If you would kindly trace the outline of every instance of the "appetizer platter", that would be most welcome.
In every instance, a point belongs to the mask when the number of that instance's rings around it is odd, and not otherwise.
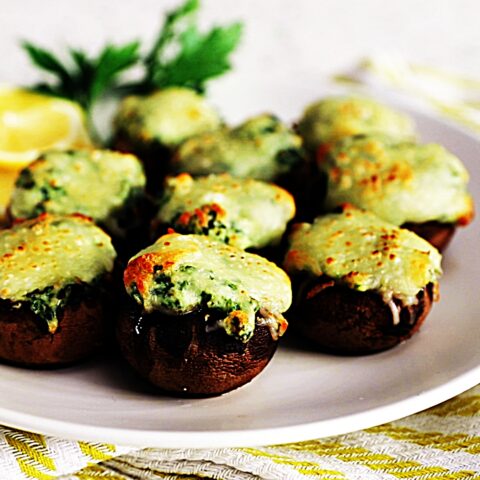
[[[228,70],[228,57],[241,37],[238,23],[201,34],[193,23],[179,37],[180,53],[165,61],[161,50],[175,35],[175,22],[198,10],[198,1],[189,0],[166,16],[164,27],[150,52],[141,57],[138,43],[107,47],[94,61],[72,49],[79,77],[75,87],[64,79],[74,77],[51,54],[29,43],[24,46],[36,65],[59,74],[59,83],[38,85],[41,94],[21,91],[12,95],[42,104],[45,93],[79,102],[88,120],[68,145],[55,143],[18,167],[9,188],[6,174],[2,188],[7,200],[5,226],[0,231],[0,387],[0,422],[15,427],[59,436],[137,446],[188,447],[236,446],[288,442],[343,433],[400,418],[450,398],[480,381],[480,353],[477,347],[480,307],[475,290],[480,264],[474,253],[479,236],[478,222],[473,220],[480,179],[479,141],[448,124],[390,98],[354,94],[306,81],[301,92],[291,96],[292,84],[263,85],[254,79],[242,98],[220,88],[205,96],[205,81]],[[103,89],[121,95],[109,139],[100,144],[90,114]],[[114,82],[120,70],[141,62],[146,74],[139,82],[121,85]],[[216,68],[199,68],[194,57],[214,47],[224,55]],[[80,74],[89,61],[100,72],[103,64],[118,65],[92,85]]]

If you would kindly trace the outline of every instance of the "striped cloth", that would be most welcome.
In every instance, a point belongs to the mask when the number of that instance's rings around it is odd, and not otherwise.
[[[79,480],[150,480],[154,479],[185,480],[203,479],[242,480],[292,480],[313,478],[329,480],[392,480],[397,479],[420,480],[480,480],[480,385],[457,397],[428,410],[406,418],[362,431],[334,437],[292,444],[251,448],[231,448],[202,450],[180,449],[169,450],[152,448],[134,451],[114,445],[72,441],[0,427],[0,480],[48,479]],[[393,92],[401,92],[429,106],[438,112],[480,133],[480,82],[388,57],[370,59],[348,74],[339,78],[354,85],[364,85]]]
[[[331,480],[391,480],[398,479],[421,480],[480,480],[480,385],[455,398],[413,416],[362,431],[339,436],[291,444],[253,448],[231,448],[202,450],[182,449],[146,449],[127,453],[112,445],[70,441],[4,428],[0,428],[0,478],[4,480],[37,479],[90,480],[97,479],[112,480],[193,479],[252,480],[296,480],[312,478]]]

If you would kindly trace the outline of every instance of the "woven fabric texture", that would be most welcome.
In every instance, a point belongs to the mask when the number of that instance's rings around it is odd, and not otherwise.
[[[0,428],[0,476],[1,480],[46,479],[80,480],[99,479],[117,480],[192,479],[252,480],[257,479],[274,480],[315,478],[329,480],[379,480],[398,479],[421,480],[469,480],[480,479],[480,385],[455,398],[421,413],[393,422],[361,431],[334,437],[291,444],[250,448],[235,448],[199,450],[187,449],[147,449],[125,453],[125,449],[106,444],[95,444],[65,440],[4,428]]]

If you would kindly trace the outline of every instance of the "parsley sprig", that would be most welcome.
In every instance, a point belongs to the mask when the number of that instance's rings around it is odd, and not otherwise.
[[[70,63],[64,64],[52,53],[29,42],[23,42],[22,46],[26,51],[34,64],[41,69],[51,74],[54,78],[53,82],[39,84],[34,87],[36,91],[73,100],[79,103],[89,113],[95,102],[110,89],[115,87],[119,75],[137,63],[140,59],[139,48],[139,42],[134,42],[119,46],[108,44],[103,49],[98,56],[88,56],[83,50],[75,49],[69,49]]]
[[[230,56],[239,43],[242,32],[242,24],[236,23],[223,27],[217,26],[204,33],[200,32],[197,25],[197,16],[200,6],[200,0],[187,0],[176,9],[167,13],[151,48],[142,54],[142,47],[139,41],[134,41],[121,45],[107,44],[98,55],[89,55],[81,49],[69,49],[67,59],[63,61],[53,53],[28,41],[23,42],[22,46],[35,66],[50,75],[50,79],[34,86],[35,90],[51,95],[63,97],[78,102],[90,115],[97,100],[107,95],[124,95],[130,93],[146,94],[156,89],[171,86],[185,86],[204,93],[207,81],[225,73],[231,69]],[[134,68],[140,69],[141,73],[138,80],[126,82],[125,75]]]
[[[202,35],[196,24],[196,15],[199,9],[199,0],[188,0],[180,8],[167,14],[164,24],[159,33],[152,48],[143,60],[145,68],[145,76],[141,81],[131,86],[132,90],[142,92],[173,85],[190,87],[200,92],[204,92],[206,82],[210,79],[223,74],[231,69],[231,65],[229,57],[239,43],[242,32],[242,25],[237,23],[224,27],[215,27]]]

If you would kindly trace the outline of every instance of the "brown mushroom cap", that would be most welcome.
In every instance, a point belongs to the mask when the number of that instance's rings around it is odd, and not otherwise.
[[[59,324],[55,333],[49,333],[45,322],[40,319],[29,307],[25,302],[19,303],[0,299],[0,359],[18,365],[29,367],[56,367],[74,363],[87,357],[102,346],[107,329],[107,304],[104,290],[97,290],[80,284],[62,311],[59,315]]]
[[[158,195],[162,188],[164,180],[169,170],[170,161],[173,154],[172,150],[156,142],[144,146],[133,142],[127,137],[118,132],[113,143],[113,148],[118,151],[124,153],[134,153],[141,161],[144,168],[147,180],[146,188],[147,192],[153,195]]]
[[[223,328],[214,328],[219,314],[212,310],[204,310],[177,316],[156,312],[148,314],[142,313],[140,307],[130,301],[121,313],[117,326],[117,338],[123,355],[133,368],[148,381],[166,391],[183,396],[212,396],[224,393],[246,384],[262,371],[271,359],[277,347],[277,340],[273,339],[269,327],[257,321],[253,337],[245,343],[227,334]]]
[[[417,294],[417,305],[403,306],[396,302],[399,312],[399,322],[395,323],[390,306],[386,304],[381,295],[371,291],[361,292],[337,284],[326,276],[314,279],[307,279],[300,284],[297,290],[297,300],[290,317],[291,328],[313,342],[315,346],[332,353],[352,355],[373,353],[391,348],[410,337],[418,330],[431,308],[434,294],[434,286],[430,283]]]

